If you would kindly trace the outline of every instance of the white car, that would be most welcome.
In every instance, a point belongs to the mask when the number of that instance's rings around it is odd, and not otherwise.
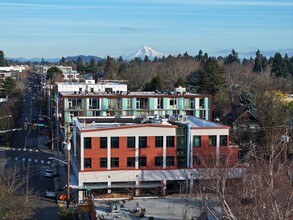
[[[44,177],[53,177],[54,175],[53,174],[53,170],[48,168],[46,170],[45,168]]]
[[[50,190],[46,189],[46,197],[53,198],[57,197],[56,196],[56,194],[55,190]]]

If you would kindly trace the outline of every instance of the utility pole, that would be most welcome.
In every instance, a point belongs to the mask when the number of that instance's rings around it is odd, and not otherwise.
[[[53,152],[54,148],[54,128],[53,123],[53,119],[51,116],[50,120],[51,124],[50,122],[51,126],[51,134],[52,132],[51,136],[52,134],[51,140],[52,138],[51,147],[51,152]]]
[[[67,143],[67,208],[69,208],[70,200],[70,152],[71,148],[70,137],[71,133],[70,132],[70,126],[68,122],[67,133],[67,137],[68,135],[67,140],[68,138]]]
[[[30,160],[29,159],[27,165],[27,169],[26,184],[26,203],[28,203],[29,195],[28,196],[29,192],[29,169],[30,165],[29,167]]]

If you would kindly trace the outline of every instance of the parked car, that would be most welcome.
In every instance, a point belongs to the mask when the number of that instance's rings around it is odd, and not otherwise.
[[[51,198],[56,198],[58,195],[58,197],[63,194],[65,193],[66,195],[66,188],[64,187],[56,190],[54,189],[46,189],[46,197]]]
[[[55,190],[46,189],[46,197],[53,198],[57,197],[56,196],[56,194]]]
[[[46,170],[45,168],[44,177],[53,177],[54,175],[53,174],[53,170],[48,168]]]

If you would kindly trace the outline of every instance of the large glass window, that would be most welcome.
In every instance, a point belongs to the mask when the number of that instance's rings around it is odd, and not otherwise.
[[[106,149],[107,147],[107,137],[100,137],[100,148],[102,149]]]
[[[146,167],[147,165],[147,157],[139,157],[139,167]]]
[[[155,147],[158,148],[163,148],[163,136],[156,136],[155,139]]]
[[[163,166],[163,157],[159,156],[155,157],[155,166]]]
[[[92,146],[91,141],[91,137],[85,137],[84,140],[84,149],[91,149],[91,144]]]
[[[116,158],[111,158],[111,168],[115,167],[119,167],[119,158],[118,157]]]
[[[228,139],[227,135],[220,135],[220,146],[227,146],[227,139]]]
[[[100,158],[100,168],[107,168],[107,158]]]
[[[127,167],[135,167],[135,157],[128,157],[127,160]]]
[[[84,158],[84,168],[91,168],[92,166],[92,159],[90,158]]]
[[[127,137],[127,148],[135,148],[135,137]]]
[[[216,135],[210,135],[208,141],[208,145],[211,146],[216,146]]]
[[[111,148],[119,148],[119,137],[111,137]]]
[[[166,166],[174,166],[174,156],[167,156],[166,159]]]
[[[139,138],[139,148],[146,148],[147,146],[147,137],[146,136],[142,136],[140,137]]]
[[[201,136],[193,136],[193,147],[201,147]]]
[[[174,140],[175,140],[174,136],[167,136],[166,139],[166,147],[171,148],[173,148],[175,144],[174,145]]]

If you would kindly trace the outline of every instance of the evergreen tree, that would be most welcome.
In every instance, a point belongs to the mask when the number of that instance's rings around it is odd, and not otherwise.
[[[81,57],[78,57],[76,65],[77,65],[77,72],[81,73],[82,75],[84,73],[85,67],[83,63],[83,61]]]
[[[261,72],[265,70],[266,70],[267,66],[267,62],[268,62],[266,58],[266,57],[261,54],[259,48],[256,53],[256,56],[254,60],[254,64],[253,71],[256,72]]]
[[[195,56],[195,58],[197,61],[201,61],[203,57],[203,53],[202,50],[199,50],[198,55]]]
[[[46,79],[48,80],[55,81],[57,76],[58,75],[62,75],[62,72],[58,67],[54,66],[55,67],[50,67],[47,71]]]
[[[9,66],[7,60],[6,61],[4,53],[1,49],[0,52],[0,65],[1,67],[5,66]]]
[[[60,66],[61,65],[65,64],[66,61],[64,57],[62,57],[59,62]]]
[[[160,76],[158,75],[154,77],[153,78],[151,82],[151,83],[153,90],[162,90],[162,81]]]
[[[142,62],[149,63],[150,62],[149,57],[146,55],[145,54],[144,61]]]
[[[262,65],[262,53],[261,55],[259,48],[256,53],[256,58],[255,56],[253,71],[256,72],[261,72],[263,70]]]
[[[151,81],[152,82],[149,82],[145,83],[143,87],[143,91],[149,91],[162,90],[162,81],[160,76],[158,75],[154,77],[153,77]]]
[[[255,111],[255,105],[256,107],[255,100],[251,94],[246,90],[243,90],[239,96],[238,97],[238,101],[240,106],[247,110],[253,111],[254,109]]]
[[[238,53],[233,49],[232,48],[231,54],[229,54],[225,61],[225,64],[229,64],[235,62],[240,63],[240,61],[238,57]]]
[[[214,96],[223,86],[225,82],[224,80],[223,73],[224,73],[222,68],[220,66],[215,58],[208,58],[208,59],[203,68],[203,70],[202,87],[203,92]]]
[[[116,67],[116,63],[114,59],[112,58],[113,57],[107,56],[105,63],[105,69],[104,67],[105,77],[108,79],[115,79],[118,67]]]
[[[273,60],[271,73],[272,73],[277,77],[282,77],[286,78],[288,75],[288,71],[286,63],[284,59],[283,59],[281,54],[277,52],[274,57]]]
[[[10,77],[6,77],[3,83],[2,84],[1,97],[5,97],[10,95],[12,93],[16,86],[16,84],[15,80]]]
[[[202,86],[203,78],[204,74],[202,70],[197,70],[199,71],[191,72],[188,76],[187,74],[186,81],[186,89],[191,92],[194,93],[202,93]]]
[[[119,56],[118,60],[119,62],[123,62],[123,60],[122,56]]]
[[[180,87],[178,86],[185,87],[185,82],[183,78],[182,77],[178,77],[176,83],[175,81],[174,87]]]
[[[289,74],[293,75],[293,63],[288,56],[287,53],[286,53],[284,57],[285,62],[287,67],[288,73],[291,73]]]

